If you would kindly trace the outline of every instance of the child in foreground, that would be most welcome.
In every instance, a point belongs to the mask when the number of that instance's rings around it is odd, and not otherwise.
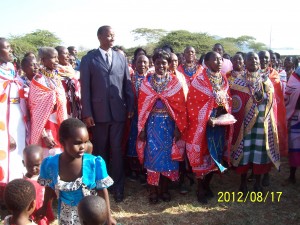
[[[32,214],[35,209],[36,203],[35,199],[36,195],[35,189],[32,183],[26,180],[22,179],[15,179],[7,184],[4,191],[4,201],[7,208],[12,214],[4,218],[4,225],[23,225],[36,224],[28,218]]]
[[[36,208],[32,215],[31,214],[31,219],[37,221],[36,215],[35,214],[38,209],[42,207],[44,198],[45,187],[40,185],[37,181],[40,172],[40,168],[43,158],[43,150],[41,146],[35,145],[30,145],[26,147],[25,148],[23,152],[23,163],[26,168],[26,174],[24,175],[24,179],[29,181],[34,185],[36,193]],[[46,216],[38,220],[38,225],[49,225],[54,219],[55,218],[53,213],[52,206],[51,207],[52,202],[50,201],[49,201],[46,212]]]
[[[79,202],[78,207],[78,213],[81,225],[103,225],[106,223],[107,219],[108,210],[104,199],[99,196],[86,196]]]
[[[80,224],[77,208],[78,203],[86,196],[91,195],[99,195],[104,198],[108,209],[107,218],[107,225],[115,225],[116,221],[112,217],[110,211],[110,203],[107,188],[113,184],[113,180],[108,176],[105,161],[99,156],[96,157],[89,154],[85,154],[89,137],[85,124],[81,120],[70,118],[64,121],[63,121],[59,129],[59,139],[64,149],[63,153],[53,156],[47,158],[42,162],[40,175],[38,181],[42,185],[46,187],[45,191],[44,204],[38,213],[42,218],[45,214],[47,205],[49,201],[53,199],[56,193],[58,200],[58,218],[59,224]]]

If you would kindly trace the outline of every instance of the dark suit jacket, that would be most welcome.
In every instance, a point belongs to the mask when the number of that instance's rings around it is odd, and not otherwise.
[[[111,121],[121,122],[126,121],[127,113],[133,111],[134,95],[131,86],[131,82],[127,62],[124,56],[112,49],[112,61],[110,69],[107,65],[101,54],[99,49],[95,49],[82,58],[80,68],[81,95],[82,107],[82,118],[93,116],[95,122],[113,122]]]

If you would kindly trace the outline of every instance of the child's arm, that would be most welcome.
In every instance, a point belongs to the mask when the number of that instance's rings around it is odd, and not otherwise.
[[[45,187],[44,199],[43,204],[41,208],[37,210],[36,215],[37,219],[39,220],[46,216],[47,207],[50,200],[52,203],[52,201],[56,195],[55,191],[50,187],[48,186]]]
[[[108,192],[106,188],[103,188],[105,189],[99,190],[97,191],[99,196],[103,198],[105,199],[103,200],[105,200],[108,211],[108,215],[107,224],[110,225],[115,225],[117,224],[115,219],[112,217],[110,207],[110,202]]]

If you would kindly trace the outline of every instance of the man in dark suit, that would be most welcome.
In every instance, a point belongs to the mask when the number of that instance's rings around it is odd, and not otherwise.
[[[133,116],[133,108],[134,96],[132,91],[130,77],[127,62],[124,56],[112,49],[114,41],[114,32],[110,26],[103,26],[98,29],[97,35],[100,42],[100,48],[91,51],[82,58],[80,69],[81,78],[82,110],[82,117],[87,126],[92,128],[93,154],[103,157],[107,164],[111,161],[112,165],[111,167],[112,177],[114,181],[114,197],[116,202],[123,202],[124,194],[124,174],[122,152],[121,143],[123,135],[125,120]]]

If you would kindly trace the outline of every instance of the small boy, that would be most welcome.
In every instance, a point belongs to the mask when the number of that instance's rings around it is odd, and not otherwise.
[[[90,195],[92,196],[87,196],[85,197],[79,202],[78,207],[78,213],[80,220],[81,225],[102,225],[106,224],[108,211],[107,206],[105,201],[102,197],[98,196],[94,196]]]
[[[43,150],[41,146],[37,145],[29,145],[24,149],[23,154],[23,163],[26,168],[26,173],[23,178],[29,181],[34,185],[36,192],[36,209],[33,213],[30,218],[36,220],[37,220],[36,215],[35,215],[37,210],[38,210],[42,207],[44,198],[45,187],[41,186],[37,181],[38,177],[40,173],[40,168],[43,158]],[[46,216],[42,218],[39,219],[38,224],[39,225],[49,225],[55,218],[51,205],[51,201],[47,208]]]
[[[7,208],[12,214],[8,216],[4,219],[4,225],[18,224],[21,225],[36,224],[29,219],[30,216],[35,209],[36,205],[35,199],[36,195],[35,189],[32,183],[26,180],[22,179],[15,179],[7,184],[4,191],[4,201]]]

